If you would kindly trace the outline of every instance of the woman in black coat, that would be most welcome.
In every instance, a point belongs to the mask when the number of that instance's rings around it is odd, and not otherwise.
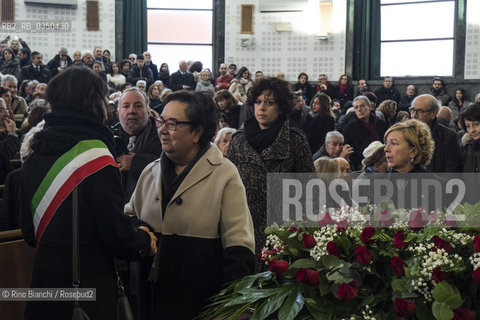
[[[350,77],[344,74],[345,75],[341,75],[336,86],[334,88],[334,98],[339,100],[342,107],[344,106],[347,101],[351,101],[353,100],[354,90]]]
[[[155,251],[155,237],[145,226],[134,228],[133,219],[123,214],[123,194],[118,167],[112,155],[113,135],[105,125],[105,84],[91,69],[74,67],[67,69],[51,80],[46,92],[46,98],[52,106],[52,112],[45,115],[45,128],[35,135],[31,144],[32,153],[23,164],[20,180],[20,205],[23,235],[27,243],[37,248],[30,281],[30,288],[72,288],[72,201],[71,190],[76,187],[78,192],[80,288],[96,288],[96,301],[81,301],[80,305],[91,319],[115,319],[117,294],[116,277],[113,258],[138,259]],[[72,317],[74,301],[57,301],[27,301],[24,319],[67,319]]]
[[[298,81],[294,86],[294,90],[300,94],[302,94],[301,95],[305,102],[305,104],[309,105],[313,96],[314,96],[314,88],[308,84],[308,76],[305,72],[301,72],[298,76]]]
[[[2,59],[0,61],[0,72],[5,75],[5,74],[9,74],[15,76],[19,80],[21,72],[20,68],[19,61],[15,56],[14,51],[10,48],[5,48],[3,51],[2,55]]]
[[[325,93],[317,93],[311,103],[311,112],[308,114],[303,127],[312,154],[319,150],[325,141],[326,134],[335,129],[335,120],[330,107],[330,99]]]

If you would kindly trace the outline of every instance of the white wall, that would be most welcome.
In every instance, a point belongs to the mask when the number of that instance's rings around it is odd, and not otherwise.
[[[480,17],[478,13],[480,10],[480,1],[467,1],[466,16],[466,27],[465,70],[465,79],[480,79]]]
[[[103,0],[99,1],[100,16],[100,31],[86,31],[86,1],[82,0],[78,0],[78,5],[76,9],[56,7],[25,5],[24,0],[15,0],[15,20],[30,20],[37,21],[42,19],[55,20],[55,19],[71,21],[72,27],[72,32],[38,33],[29,32],[27,33],[10,33],[12,40],[16,35],[26,41],[32,51],[40,51],[43,55],[45,64],[58,53],[58,49],[63,46],[69,50],[69,54],[72,58],[74,51],[93,50],[95,46],[99,46],[103,49],[109,49],[115,58],[115,0]],[[9,33],[1,32],[0,38],[4,39]]]
[[[237,71],[241,66],[246,66],[253,73],[258,70],[262,70],[267,75],[275,75],[280,71],[284,72],[289,81],[296,81],[299,73],[303,71],[307,73],[310,81],[316,82],[319,73],[325,73],[331,81],[337,81],[341,74],[345,73],[345,41],[346,19],[346,0],[333,0],[333,28],[328,40],[315,40],[315,31],[310,27],[315,24],[308,9],[305,13],[296,12],[284,13],[279,12],[273,13],[261,13],[258,8],[259,0],[226,0],[225,33],[225,57],[226,63],[237,63]],[[241,47],[240,29],[241,4],[254,4],[254,32],[251,47]],[[294,32],[275,32],[276,23],[290,23],[294,25]]]

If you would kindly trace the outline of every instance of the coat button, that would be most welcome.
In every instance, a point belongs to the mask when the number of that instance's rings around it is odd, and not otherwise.
[[[179,197],[175,199],[175,201],[177,205],[181,205],[183,202],[183,200]]]

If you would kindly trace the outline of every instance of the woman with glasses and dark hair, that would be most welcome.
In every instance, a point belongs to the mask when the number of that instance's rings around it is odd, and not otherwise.
[[[315,172],[311,154],[306,138],[301,130],[291,127],[288,117],[294,106],[294,97],[288,82],[275,78],[262,78],[254,83],[248,95],[247,104],[254,107],[254,116],[244,122],[244,128],[238,131],[233,135],[226,155],[237,167],[247,191],[248,203],[254,224],[255,234],[256,254],[265,246],[266,237],[264,231],[267,225],[267,174],[285,172]]]
[[[211,141],[217,127],[217,109],[213,100],[209,94],[196,91],[177,91],[168,96],[164,101],[164,108],[161,115],[155,120],[163,151],[159,159],[147,166],[142,173],[130,201],[125,208],[127,214],[134,215],[154,228],[160,238],[159,250],[150,276],[154,282],[153,311],[152,318],[173,319],[192,319],[198,316],[210,297],[219,292],[224,284],[253,272],[255,264],[253,226],[246,199],[245,189],[236,168]]]

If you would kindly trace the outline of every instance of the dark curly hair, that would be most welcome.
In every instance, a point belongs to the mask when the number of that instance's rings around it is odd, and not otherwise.
[[[216,132],[218,121],[218,114],[217,107],[211,95],[206,92],[198,91],[178,91],[169,95],[164,99],[163,104],[165,106],[172,101],[176,101],[186,104],[185,112],[187,119],[195,124],[204,128],[204,132],[200,138],[199,143],[201,147],[206,146],[212,139]]]
[[[292,91],[288,82],[280,79],[276,77],[265,77],[254,82],[253,85],[248,92],[247,104],[250,106],[254,106],[256,99],[265,91],[267,91],[267,95],[273,94],[276,103],[278,104],[280,113],[285,115],[290,113],[293,109],[294,105],[294,95]]]
[[[480,121],[480,105],[476,103],[473,103],[468,106],[464,108],[461,112],[459,116],[460,121],[464,129],[465,128],[466,128],[465,124],[465,120],[474,121]]]

